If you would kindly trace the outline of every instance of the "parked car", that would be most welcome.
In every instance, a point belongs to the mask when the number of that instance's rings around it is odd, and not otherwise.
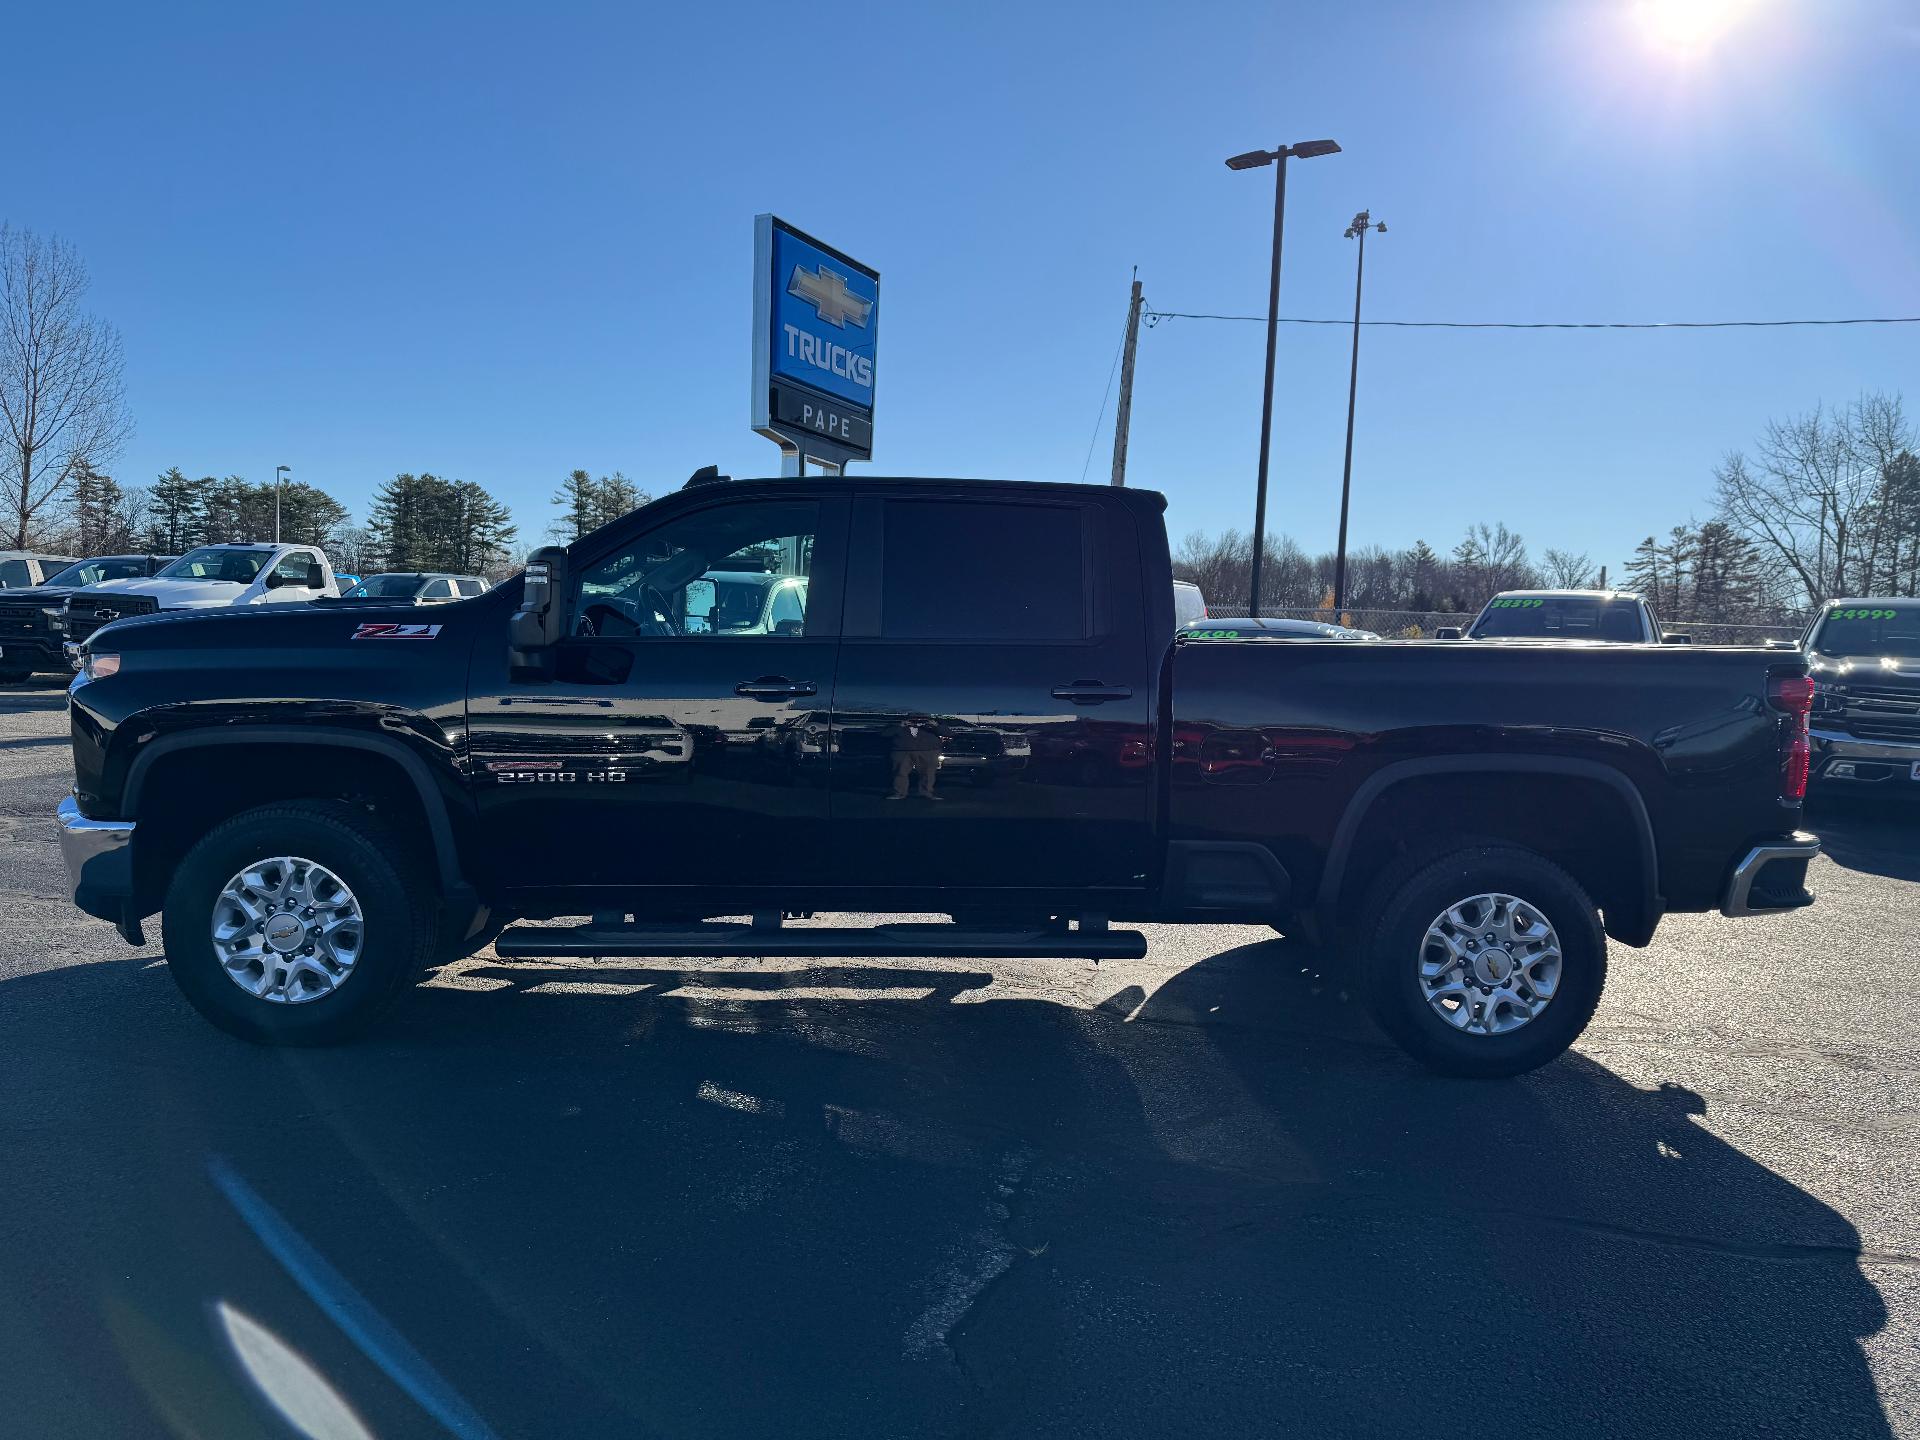
[[[338,595],[338,586],[324,552],[313,546],[267,543],[212,545],[195,548],[147,578],[109,579],[73,593],[66,601],[64,619],[70,648],[106,624],[129,617],[237,606],[279,605]],[[68,661],[78,668],[78,649],[67,649]]]
[[[1268,617],[1248,618],[1209,619],[1179,626],[1176,632],[1178,638],[1197,640],[1242,640],[1265,639],[1290,640],[1377,640],[1382,638],[1375,632],[1328,622]]]
[[[137,555],[97,557],[73,563],[49,576],[45,583],[28,589],[10,590],[0,597],[0,683],[16,683],[37,672],[58,672],[67,669],[63,656],[65,602],[72,593],[105,580],[150,576],[175,557]]]
[[[1910,597],[1865,597],[1830,600],[1808,630],[1804,646],[1814,687],[1811,739],[1813,779],[1819,787],[1875,786],[1920,795],[1920,601]]]
[[[530,560],[523,576],[421,622],[363,623],[364,611],[310,605],[124,621],[89,638],[69,697],[75,784],[57,819],[75,902],[139,944],[147,916],[161,914],[167,963],[184,994],[213,1024],[262,1043],[330,1043],[359,1034],[423,972],[492,944],[502,956],[1140,956],[1146,939],[1112,922],[1259,922],[1328,942],[1388,1033],[1420,1060],[1450,1074],[1509,1075],[1557,1057],[1589,1023],[1605,980],[1607,938],[1645,946],[1666,912],[1778,913],[1813,903],[1803,882],[1819,841],[1799,831],[1812,686],[1800,655],[1711,648],[1408,644],[1176,644],[1163,497],[1133,488],[838,476],[698,484]],[[927,785],[925,720],[940,734],[996,728],[1027,739],[1029,759],[985,786]],[[985,914],[992,924],[782,929],[785,911]],[[793,587],[738,568],[747,556],[775,556],[814,590],[806,626],[784,630],[756,596]],[[846,775],[806,747],[759,743],[779,726],[821,715],[838,757],[868,749],[876,763]],[[670,785],[627,763],[677,727],[696,738]],[[727,622],[727,584],[754,591]],[[585,925],[513,924],[562,916],[597,917]]]
[[[488,590],[488,583],[480,577],[458,575],[442,572],[386,572],[365,577],[341,594],[341,601],[376,601],[393,604],[434,605],[477,596]]]
[[[1617,644],[1690,643],[1690,636],[1662,632],[1647,601],[1636,593],[1612,590],[1508,590],[1493,597],[1466,630],[1464,639],[1580,641]],[[1463,636],[1457,626],[1437,628],[1434,638],[1458,640]]]
[[[44,584],[56,573],[74,563],[74,557],[62,557],[24,550],[0,550],[0,590],[27,589]]]
[[[1205,598],[1198,585],[1191,582],[1175,580],[1173,586],[1175,623],[1178,627],[1208,619],[1209,611]]]

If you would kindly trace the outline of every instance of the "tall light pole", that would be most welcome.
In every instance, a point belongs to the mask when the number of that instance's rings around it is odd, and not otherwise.
[[[1349,396],[1334,591],[1334,607],[1337,614],[1344,608],[1348,522],[1357,378],[1357,368],[1366,234],[1370,227],[1381,233],[1387,231],[1384,222],[1374,222],[1369,211],[1363,210],[1356,215],[1345,232],[1345,238],[1358,238],[1359,243],[1353,328]]]
[[[1276,150],[1248,152],[1226,159],[1226,166],[1237,171],[1263,167],[1277,162],[1266,359],[1254,529],[1249,584],[1249,611],[1254,617],[1259,615],[1275,368],[1287,159],[1294,157],[1311,158],[1340,152],[1340,146],[1332,140],[1322,139],[1280,146]]]
[[[281,498],[282,476],[291,473],[290,467],[283,465],[275,466],[275,487],[274,542],[279,544],[281,537]]]

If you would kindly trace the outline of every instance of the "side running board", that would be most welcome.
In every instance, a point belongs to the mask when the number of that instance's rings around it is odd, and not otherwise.
[[[1146,937],[1137,931],[1109,930],[1099,922],[1079,928],[983,929],[944,923],[901,923],[864,927],[785,928],[774,923],[705,922],[667,925],[595,924],[565,927],[518,924],[502,932],[493,945],[502,958],[562,957],[987,958],[1133,959],[1146,955]]]

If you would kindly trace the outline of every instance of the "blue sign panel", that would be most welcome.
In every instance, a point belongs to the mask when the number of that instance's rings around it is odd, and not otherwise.
[[[833,463],[870,457],[879,313],[879,273],[770,216],[762,215],[756,227],[756,339],[753,428],[806,455]]]

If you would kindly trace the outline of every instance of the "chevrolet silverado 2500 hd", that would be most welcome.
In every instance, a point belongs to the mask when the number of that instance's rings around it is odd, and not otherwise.
[[[446,607],[258,607],[123,620],[87,639],[70,703],[75,785],[58,818],[76,902],[135,941],[157,911],[172,974],[214,1024],[260,1042],[321,1043],[357,1034],[424,971],[494,943],[500,955],[1122,956],[1144,952],[1134,921],[1259,922],[1306,935],[1350,963],[1384,1030],[1426,1064],[1457,1074],[1508,1075],[1553,1059],[1581,1033],[1601,995],[1609,938],[1643,947],[1666,911],[1779,912],[1812,902],[1803,881],[1818,841],[1799,830],[1812,688],[1800,654],[1703,647],[1177,642],[1162,497],[1141,490],[1006,482],[816,477],[693,484],[572,543],[536,553],[522,578]],[[805,576],[790,624],[729,628],[713,575]],[[782,925],[783,914],[828,911],[952,914],[956,923],[837,928]]]

